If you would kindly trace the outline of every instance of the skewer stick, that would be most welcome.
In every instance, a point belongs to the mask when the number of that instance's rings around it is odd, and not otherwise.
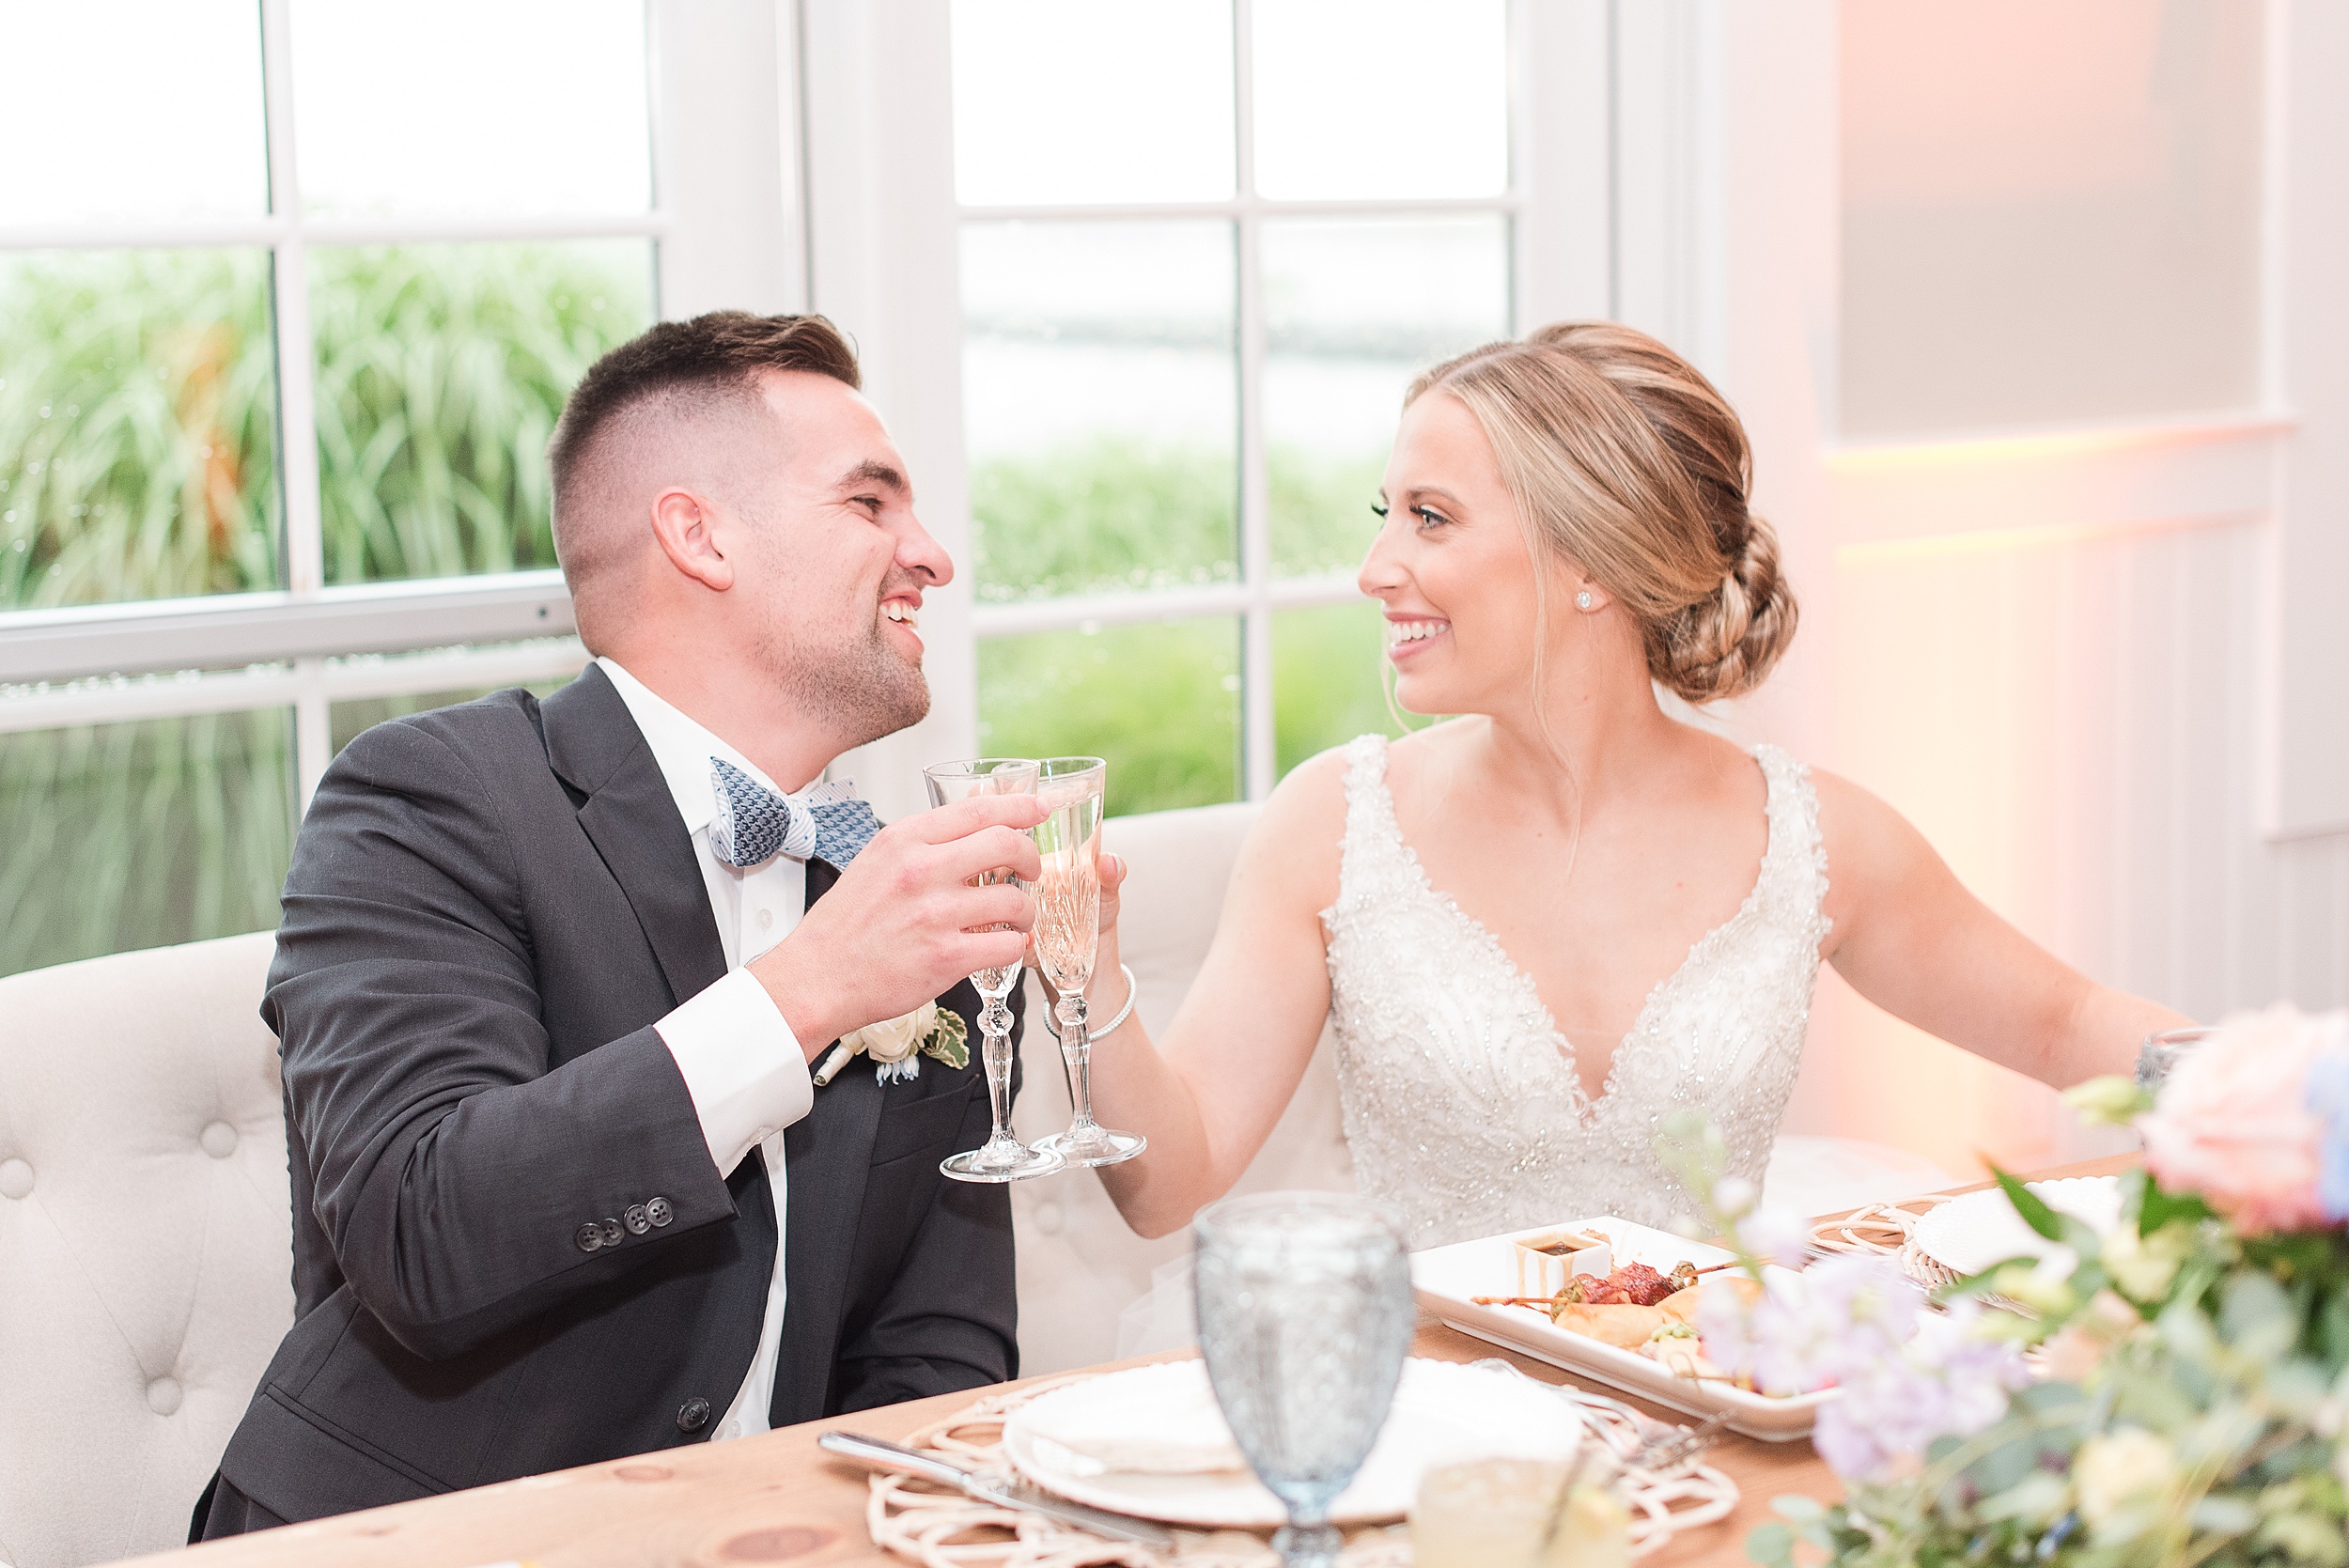
[[[1556,1296],[1478,1296],[1470,1298],[1475,1305],[1512,1305],[1547,1308],[1556,1305]],[[1700,1277],[1735,1266],[1734,1261],[1695,1268],[1694,1273]]]

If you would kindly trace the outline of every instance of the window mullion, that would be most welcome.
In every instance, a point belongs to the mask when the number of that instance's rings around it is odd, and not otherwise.
[[[1242,634],[1243,761],[1246,798],[1259,800],[1269,793],[1278,777],[1270,609],[1267,594],[1271,569],[1268,482],[1263,419],[1263,374],[1266,346],[1260,250],[1260,220],[1255,210],[1253,177],[1252,17],[1251,0],[1234,0],[1234,36],[1237,274],[1240,571],[1249,596]]]
[[[296,660],[297,697],[294,705],[296,811],[297,822],[304,813],[332,757],[331,703],[322,676],[324,661],[314,657]]]
[[[322,530],[316,430],[307,259],[295,157],[290,48],[290,0],[261,0],[265,114],[272,212],[287,225],[272,256],[272,300],[279,406],[279,461],[284,512],[285,583],[296,597],[318,592],[323,585]]]

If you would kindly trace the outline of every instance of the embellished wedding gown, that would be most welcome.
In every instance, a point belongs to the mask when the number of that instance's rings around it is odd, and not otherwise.
[[[1414,1249],[1548,1223],[1565,1216],[1612,1214],[1663,1228],[1694,1207],[1655,1154],[1655,1135],[1672,1110],[1704,1111],[1726,1142],[1728,1171],[1760,1184],[1797,1070],[1827,921],[1822,906],[1828,881],[1814,792],[1801,765],[1766,744],[1752,753],[1766,781],[1767,845],[1755,884],[1735,915],[1696,941],[1677,970],[1657,982],[1614,1057],[1600,1098],[1587,1096],[1572,1052],[1530,981],[1492,935],[1432,885],[1400,831],[1385,777],[1386,741],[1374,734],[1347,746],[1346,812],[1337,901],[1324,912],[1343,1114],[1360,1191],[1392,1204],[1405,1219]]]

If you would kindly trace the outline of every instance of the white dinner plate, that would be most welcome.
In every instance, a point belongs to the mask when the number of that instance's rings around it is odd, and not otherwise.
[[[1784,1397],[1762,1395],[1723,1381],[1685,1378],[1647,1357],[1556,1327],[1543,1310],[1528,1307],[1477,1304],[1472,1297],[1514,1293],[1517,1289],[1514,1240],[1564,1228],[1605,1234],[1616,1266],[1638,1261],[1664,1272],[1684,1260],[1701,1266],[1731,1260],[1729,1251],[1613,1217],[1571,1220],[1421,1251],[1411,1258],[1415,1289],[1422,1305],[1449,1327],[1699,1418],[1722,1413],[1729,1430],[1765,1440],[1791,1440],[1810,1434],[1817,1407],[1833,1390]]]
[[[1174,1524],[1208,1529],[1269,1529],[1285,1521],[1281,1503],[1246,1469],[1200,1474],[1098,1473],[1097,1466],[1043,1436],[1040,1428],[1097,1427],[1108,1417],[1145,1434],[1170,1414],[1187,1425],[1208,1382],[1205,1362],[1193,1359],[1129,1368],[1052,1390],[1013,1412],[1004,1424],[1002,1449],[1022,1476],[1074,1501]],[[1568,1403],[1536,1383],[1509,1374],[1415,1358],[1406,1363],[1389,1418],[1361,1472],[1332,1506],[1333,1522],[1346,1527],[1400,1518],[1411,1509],[1423,1473],[1433,1465],[1487,1456],[1563,1458],[1571,1452],[1582,1429],[1579,1415]]]
[[[2029,1229],[2001,1188],[1993,1188],[1954,1198],[1923,1214],[1913,1228],[1910,1240],[1921,1254],[1955,1275],[1972,1275],[1999,1262],[2020,1257],[2044,1258],[2063,1249]],[[2065,1178],[2027,1184],[2027,1188],[2060,1212],[2077,1218],[2101,1234],[2118,1220],[2121,1200],[2118,1177],[2098,1176]]]

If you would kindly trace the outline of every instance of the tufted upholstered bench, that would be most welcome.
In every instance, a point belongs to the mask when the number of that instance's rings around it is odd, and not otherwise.
[[[0,979],[0,1559],[22,1568],[60,1568],[171,1546],[184,1541],[190,1511],[291,1317],[289,1196],[275,1041],[257,1014],[274,938],[267,932],[99,958]]]
[[[266,933],[92,960],[0,979],[0,1564],[62,1568],[172,1545],[291,1315],[288,1189],[274,1041],[256,1013],[273,939]],[[1023,1371],[1041,1374],[1182,1340],[1187,1322],[1144,1318],[1156,1274],[1188,1258],[1189,1232],[1147,1242],[1128,1231],[1090,1172],[1073,1172],[1014,1186]],[[1122,933],[1145,1018],[1156,1027],[1170,1019],[1204,958],[1253,806],[1231,805],[1112,819],[1105,842],[1132,864]],[[1297,1095],[1239,1189],[1350,1187],[1329,1039],[1325,1035]],[[1780,1154],[1803,1148],[1839,1187],[1786,1185],[1773,1160],[1772,1199],[1812,1213],[1942,1184],[1937,1170],[1896,1151],[1837,1140],[1781,1138]],[[1030,1140],[1066,1126],[1069,1097],[1049,1035],[1034,1033],[1016,1126]]]

